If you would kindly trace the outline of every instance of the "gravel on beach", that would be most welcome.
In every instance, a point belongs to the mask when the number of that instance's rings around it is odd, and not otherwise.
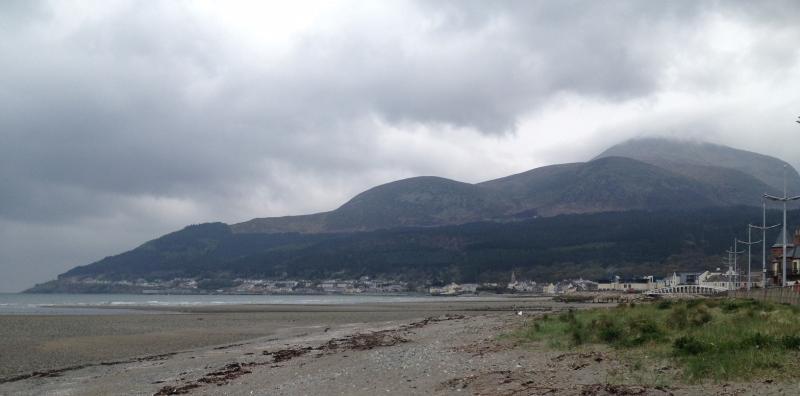
[[[0,315],[0,379],[24,373],[170,353],[262,337],[285,338],[331,326],[360,323],[378,323],[387,321],[420,318],[448,313],[513,310],[526,305],[555,304],[544,299],[515,299],[492,301],[477,299],[473,301],[449,301],[445,298],[440,302],[333,305],[242,305],[156,308],[152,307],[130,310],[126,314],[94,315]]]
[[[558,350],[541,343],[525,343],[507,335],[537,319],[544,312],[555,312],[573,307],[598,306],[593,304],[574,305],[541,301],[517,302],[492,306],[423,306],[407,305],[387,307],[307,307],[301,312],[287,312],[286,308],[249,307],[204,313],[202,309],[180,314],[123,316],[138,319],[173,316],[175,322],[157,331],[177,331],[201,317],[209,321],[204,331],[240,328],[239,336],[248,338],[165,353],[169,348],[158,350],[161,354],[99,364],[89,362],[79,368],[26,373],[0,382],[0,395],[54,394],[65,395],[313,395],[608,395],[760,395],[795,394],[799,384],[771,382],[686,384],[676,380],[662,382],[633,377],[632,363],[623,352],[602,347]],[[652,361],[636,372],[676,379],[679,369],[666,362]],[[137,334],[132,323],[125,322],[112,334],[129,336]],[[258,326],[265,326],[270,335],[253,337]],[[141,326],[146,329],[153,325],[145,321]]]

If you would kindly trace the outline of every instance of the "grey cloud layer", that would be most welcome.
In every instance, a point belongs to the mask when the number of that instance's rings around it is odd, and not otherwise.
[[[746,23],[775,26],[786,34],[782,42],[796,42],[798,8],[794,2],[742,3],[690,2],[457,2],[386,3],[398,12],[353,14],[294,37],[287,50],[274,52],[243,42],[214,20],[192,12],[192,2],[95,3],[102,12],[86,16],[46,2],[2,2],[0,10],[0,138],[0,232],[9,239],[0,248],[0,270],[30,262],[31,248],[14,247],[14,226],[48,238],[65,238],[52,227],[74,227],[79,230],[133,227],[139,231],[108,237],[114,244],[82,242],[85,249],[66,258],[57,254],[37,255],[36,264],[58,271],[90,257],[113,253],[124,240],[135,246],[145,234],[154,237],[197,215],[197,220],[244,220],[246,216],[279,215],[332,208],[353,192],[394,175],[437,174],[447,167],[446,159],[410,150],[403,155],[376,148],[387,127],[410,131],[421,126],[439,130],[470,129],[502,139],[516,134],[521,119],[543,110],[553,97],[565,94],[616,104],[657,95],[672,63],[673,50],[695,34],[709,15],[720,14]],[[764,65],[773,73],[787,73],[797,66],[796,54],[777,44],[764,50]],[[149,203],[161,199],[189,206],[184,215]],[[247,213],[253,207],[271,208],[269,213]],[[263,197],[270,202],[252,205],[253,196]]]

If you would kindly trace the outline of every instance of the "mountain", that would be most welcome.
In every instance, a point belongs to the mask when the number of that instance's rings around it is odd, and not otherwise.
[[[627,141],[609,148],[594,159],[615,156],[637,159],[704,182],[721,183],[723,179],[729,178],[735,180],[747,174],[770,187],[768,192],[782,196],[784,180],[783,167],[787,167],[787,183],[790,194],[800,194],[800,174],[786,162],[770,156],[705,142],[659,138],[640,138]],[[731,187],[743,186],[744,182]],[[697,169],[704,170],[698,173]]]
[[[415,177],[380,185],[359,194],[334,211],[310,215],[255,219],[231,226],[234,232],[339,232],[360,231],[407,226],[435,226],[449,224],[459,224],[501,217],[514,208],[501,194],[475,185],[437,177]]]
[[[633,210],[651,210],[741,205],[759,205],[763,192],[778,193],[773,186],[785,162],[771,157],[716,145],[658,139],[637,139],[612,147],[589,162],[552,165],[497,179],[475,184],[470,184],[437,177],[417,177],[384,184],[363,192],[333,211],[308,215],[259,218],[230,226],[235,233],[268,233],[297,232],[308,233],[366,231],[406,226],[437,226],[459,224],[483,220],[512,221],[539,216]],[[795,169],[788,167],[792,175],[797,175]],[[794,183],[800,186],[800,175]],[[755,170],[750,174],[748,163]]]
[[[194,225],[146,243],[130,251],[69,270],[56,280],[34,287],[31,292],[114,292],[102,283],[78,283],[74,281],[88,278],[104,281],[188,278],[200,280],[232,280],[236,278],[287,279],[357,279],[363,276],[406,281],[420,285],[447,282],[505,282],[513,269],[519,277],[548,281],[581,276],[588,279],[596,279],[613,274],[625,276],[654,274],[663,275],[670,271],[699,270],[719,266],[720,253],[729,247],[731,239],[744,233],[744,225],[761,215],[760,208],[730,207],[709,209],[611,212],[543,217],[507,223],[481,222],[450,226],[417,228],[409,227],[366,232],[301,234],[297,233],[271,234],[251,234],[233,233],[227,225],[220,223]],[[793,211],[789,218],[794,225],[800,220],[800,211]],[[779,217],[778,211],[770,211],[767,216],[773,219]],[[767,240],[774,240],[778,230],[771,230]],[[760,265],[759,257],[754,257],[754,265]]]
[[[545,280],[566,274],[596,276],[604,271],[626,273],[661,272],[666,264],[689,269],[712,263],[743,225],[760,218],[760,197],[765,191],[774,193],[785,162],[771,157],[711,144],[659,139],[637,139],[614,146],[588,162],[553,165],[475,184],[428,176],[394,181],[362,192],[335,210],[310,215],[258,218],[238,224],[213,223],[191,226],[146,243],[130,251],[73,269],[33,291],[107,291],[104,280],[195,278],[210,279],[252,277],[320,279],[326,277],[391,276],[417,282],[433,279],[468,280],[497,277],[511,269]],[[75,290],[71,282],[76,279],[100,279],[87,289]],[[800,176],[789,166],[790,186],[800,186]]]
[[[605,157],[585,163],[570,164],[539,168],[523,173],[478,184],[513,200],[521,211],[534,211],[539,215],[549,216],[561,214],[588,213],[631,210],[659,210],[679,207],[690,208],[713,206],[718,205],[713,189],[699,182],[646,163],[624,157]]]

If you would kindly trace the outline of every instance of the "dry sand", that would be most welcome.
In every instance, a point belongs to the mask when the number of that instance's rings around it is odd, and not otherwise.
[[[514,302],[489,306],[404,304],[387,307],[309,307],[303,312],[276,312],[286,308],[265,308],[268,312],[246,306],[238,312],[192,313],[174,316],[180,324],[192,317],[221,315],[220,322],[238,317],[250,330],[270,316],[295,326],[283,327],[275,322],[268,335],[222,345],[196,347],[173,354],[138,358],[112,364],[93,364],[82,368],[18,377],[0,384],[0,395],[53,394],[63,395],[166,394],[231,395],[454,395],[458,394],[491,395],[601,395],[798,394],[799,385],[770,383],[685,385],[674,382],[667,383],[632,377],[629,359],[610,350],[592,349],[569,352],[555,351],[542,344],[517,345],[512,338],[501,337],[536,317],[540,310],[567,308],[565,304],[536,301]],[[660,362],[650,362],[644,371],[670,378],[677,370]],[[521,307],[525,314],[521,316],[509,310]],[[207,328],[220,330],[226,327],[218,323]],[[257,314],[266,315],[261,319],[247,319]],[[172,325],[168,331],[178,331],[179,325]]]

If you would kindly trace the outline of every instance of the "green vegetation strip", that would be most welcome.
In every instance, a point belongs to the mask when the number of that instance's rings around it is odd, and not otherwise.
[[[640,304],[624,304],[612,309],[596,309],[581,311],[571,311],[557,315],[545,316],[520,331],[517,336],[529,341],[544,341],[556,348],[573,348],[588,344],[604,344],[633,355],[645,354],[655,358],[673,359],[682,369],[686,380],[693,382],[708,378],[719,380],[751,380],[757,378],[789,378],[796,372],[800,349],[800,309],[796,307],[743,299],[731,300],[711,299],[707,300],[666,301]]]

